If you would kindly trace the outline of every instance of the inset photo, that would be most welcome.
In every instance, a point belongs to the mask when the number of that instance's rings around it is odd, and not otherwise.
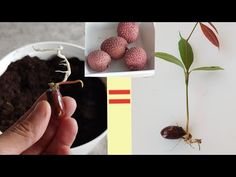
[[[144,77],[153,76],[155,73],[155,62],[154,58],[155,46],[155,28],[154,23],[144,22],[96,22],[92,23],[85,23],[85,56],[86,60],[85,65],[85,77],[104,77],[117,76],[140,77]]]

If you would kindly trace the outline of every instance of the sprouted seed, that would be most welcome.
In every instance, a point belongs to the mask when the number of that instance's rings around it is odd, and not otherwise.
[[[82,80],[68,81],[67,80],[71,74],[71,67],[69,62],[65,55],[62,54],[63,46],[58,47],[60,48],[52,49],[40,49],[33,47],[34,50],[40,52],[51,52],[53,51],[57,52],[57,56],[63,60],[58,64],[61,65],[66,66],[66,70],[57,70],[54,72],[65,73],[64,78],[61,82],[53,83],[55,82],[49,83],[48,82],[49,88],[46,92],[47,98],[52,108],[52,115],[53,115],[58,118],[60,118],[64,116],[65,114],[64,105],[60,91],[60,87],[58,86],[63,85],[70,84],[81,83],[82,88],[84,85]]]
[[[201,29],[203,33],[210,42],[215,46],[219,48],[219,40],[217,39],[217,35],[214,33],[218,33],[216,29],[211,22],[210,24],[211,28],[212,26],[215,31],[215,32],[205,25],[203,23],[197,22],[194,26],[192,31],[187,39],[185,39],[180,35],[180,39],[178,44],[180,56],[181,56],[181,60],[174,56],[170,54],[162,52],[157,52],[156,51],[155,56],[171,63],[175,64],[183,69],[185,78],[186,103],[186,127],[184,130],[182,127],[176,126],[170,126],[166,127],[161,131],[161,135],[163,138],[170,139],[182,139],[188,144],[192,147],[192,144],[198,144],[200,151],[200,145],[203,141],[200,139],[193,139],[191,132],[190,134],[189,125],[190,121],[189,102],[189,81],[190,75],[192,72],[199,71],[214,71],[223,70],[223,68],[216,66],[199,67],[197,68],[191,69],[191,66],[194,60],[194,54],[191,46],[189,42],[190,39],[198,24],[200,24]]]

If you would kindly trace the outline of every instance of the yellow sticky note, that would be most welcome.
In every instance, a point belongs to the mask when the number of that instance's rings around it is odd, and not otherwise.
[[[108,98],[107,102],[108,108],[108,154],[127,154],[127,155],[132,153],[132,122],[131,116],[132,118],[131,111],[131,78],[123,77],[109,77],[111,78],[107,78],[107,90]]]

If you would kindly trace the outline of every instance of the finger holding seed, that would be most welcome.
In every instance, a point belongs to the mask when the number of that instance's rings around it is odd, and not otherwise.
[[[32,48],[36,51],[44,52],[49,51],[56,51],[59,58],[64,59],[58,64],[66,66],[67,70],[65,71],[60,70],[56,70],[55,72],[64,73],[64,79],[60,82],[56,83],[52,83],[54,82],[47,84],[49,85],[49,89],[46,91],[47,99],[51,106],[52,110],[52,114],[54,117],[61,118],[65,116],[65,111],[64,104],[62,100],[62,95],[61,95],[59,86],[61,85],[65,85],[70,84],[80,83],[83,88],[84,83],[80,80],[71,81],[67,81],[67,80],[71,74],[71,67],[69,62],[65,55],[62,54],[63,46],[58,47],[60,48],[54,49],[40,49]]]

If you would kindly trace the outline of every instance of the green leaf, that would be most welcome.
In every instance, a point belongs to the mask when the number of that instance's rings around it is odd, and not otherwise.
[[[192,71],[211,71],[224,70],[224,69],[218,66],[210,66],[206,67],[201,67],[193,69]]]
[[[181,58],[184,64],[186,69],[189,70],[189,69],[193,62],[194,57],[193,55],[193,51],[191,46],[188,41],[184,39],[181,35],[180,33],[181,40],[180,38],[179,45],[179,50]]]
[[[183,64],[179,59],[174,56],[167,53],[160,52],[156,52],[155,55],[157,57],[165,60],[166,61],[170,62],[179,66],[184,69],[185,69]]]

